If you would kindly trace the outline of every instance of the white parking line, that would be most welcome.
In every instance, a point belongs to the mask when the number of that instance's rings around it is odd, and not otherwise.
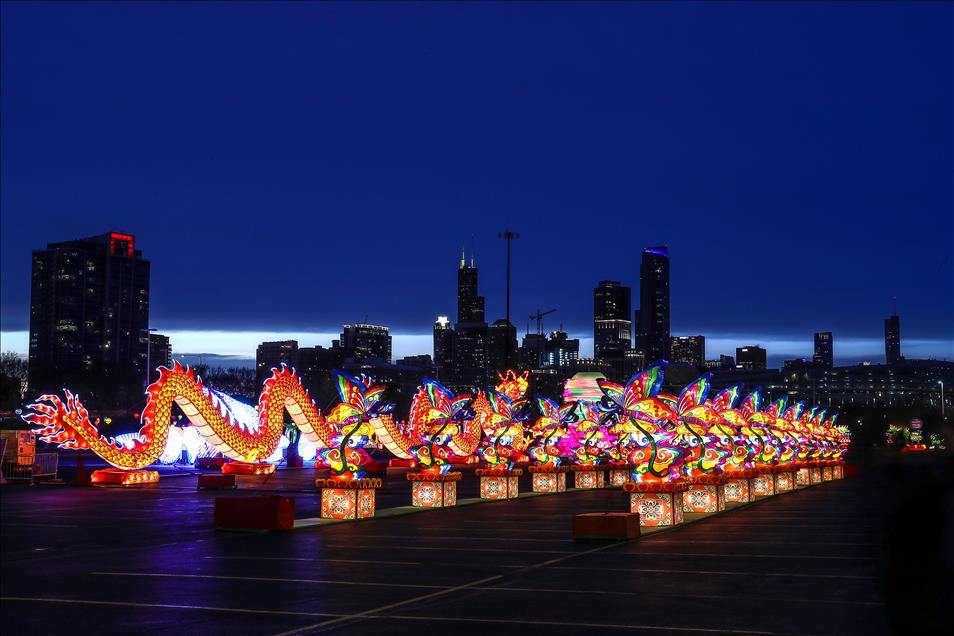
[[[314,612],[275,610],[261,610],[242,608],[229,608],[210,606],[154,603],[146,603],[115,601],[107,601],[80,599],[72,599],[41,597],[0,597],[0,602],[22,602],[55,603],[87,605],[173,609],[201,610],[234,613],[280,615],[320,617],[332,617],[343,616],[339,614],[334,614]]]
[[[431,589],[444,590],[449,586],[402,583],[387,583],[321,579],[286,578],[195,574],[182,574],[139,572],[115,572],[93,571],[91,575],[138,577],[185,579],[201,579],[247,581],[278,583],[299,583],[378,587]]]
[[[879,577],[873,576],[830,574],[782,573],[764,572],[717,571],[660,569],[642,568],[614,568],[592,567],[559,566],[550,569],[563,570],[604,571],[614,571],[640,573],[655,573],[695,575],[699,574],[733,576],[757,577],[761,576],[804,578],[824,578],[870,580],[879,580]]]
[[[313,557],[276,557],[254,556],[205,556],[204,559],[227,560],[246,560],[269,561],[297,561],[331,563],[355,563],[385,565],[425,565],[421,562],[374,560],[340,559],[315,558]]]

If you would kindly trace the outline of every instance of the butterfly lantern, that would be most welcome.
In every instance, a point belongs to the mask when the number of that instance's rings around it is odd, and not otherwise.
[[[366,473],[361,467],[370,461],[370,457],[365,449],[371,442],[374,432],[371,420],[378,418],[391,418],[392,404],[383,401],[384,385],[371,385],[371,380],[362,375],[359,379],[345,372],[335,371],[334,376],[341,402],[332,409],[326,419],[333,432],[333,447],[320,452],[322,460],[331,470],[332,475],[347,479],[361,479]]]
[[[615,420],[614,430],[626,440],[616,442],[618,447],[627,448],[627,462],[634,465],[633,475],[634,481],[671,481],[679,478],[681,462],[684,452],[673,444],[674,432],[671,426],[676,417],[675,410],[658,397],[663,378],[664,362],[657,362],[628,381],[625,387],[606,380],[597,381],[604,395],[599,407]]]
[[[560,457],[563,452],[562,442],[569,433],[570,426],[579,421],[577,402],[569,402],[561,406],[551,399],[539,396],[536,400],[541,415],[534,423],[531,429],[535,442],[528,450],[530,457],[539,464],[559,465],[561,461]]]
[[[684,474],[689,477],[701,474],[718,474],[724,470],[724,464],[731,455],[731,449],[724,444],[719,435],[721,429],[712,430],[724,420],[713,407],[705,402],[710,388],[710,375],[706,374],[684,388],[678,398],[662,397],[675,408],[677,417],[676,432],[674,442],[685,450]]]
[[[448,447],[456,436],[462,432],[466,422],[473,420],[476,415],[471,406],[473,400],[470,395],[455,396],[451,391],[435,380],[426,379],[413,398],[409,416],[407,436],[418,440],[422,443],[410,448],[410,452],[425,472],[447,473],[451,467],[448,460],[452,453]]]
[[[715,435],[716,443],[730,453],[725,465],[725,470],[730,471],[754,467],[755,448],[741,431],[747,426],[747,421],[739,410],[735,408],[740,394],[740,387],[736,385],[719,392],[714,398],[706,402],[719,414],[721,421],[709,428],[710,435]]]

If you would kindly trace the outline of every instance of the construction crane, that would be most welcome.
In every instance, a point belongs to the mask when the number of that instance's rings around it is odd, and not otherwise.
[[[555,312],[556,308],[541,312],[538,308],[536,314],[530,316],[529,318],[536,321],[536,333],[541,334],[543,333],[542,329],[543,317],[550,314]]]

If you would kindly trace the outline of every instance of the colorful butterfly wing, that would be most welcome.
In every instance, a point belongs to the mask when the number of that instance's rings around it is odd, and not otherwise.
[[[342,402],[360,406],[363,402],[363,397],[364,391],[368,388],[366,384],[357,378],[343,371],[334,371],[334,377],[339,395]]]
[[[677,412],[681,414],[686,412],[696,406],[704,403],[710,387],[710,374],[705,374],[689,385],[684,388],[680,394],[677,401]]]
[[[761,398],[760,389],[757,388],[748,395],[743,401],[739,409],[743,416],[747,419],[760,410],[761,402]]]
[[[624,390],[622,386],[617,383],[602,379],[597,379],[597,383],[600,389],[603,391],[604,395],[616,405],[622,408],[624,404]]]
[[[633,376],[627,383],[624,390],[623,404],[624,408],[629,409],[638,401],[646,398],[655,396],[662,385],[664,375],[663,370],[665,363],[661,362],[657,362],[641,372]]]
[[[712,401],[712,407],[716,410],[720,412],[734,408],[735,403],[740,395],[740,385],[736,385],[723,390],[716,395]]]

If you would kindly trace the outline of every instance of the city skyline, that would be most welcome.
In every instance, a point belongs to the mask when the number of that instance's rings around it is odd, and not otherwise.
[[[30,252],[45,244],[115,230],[134,234],[154,265],[151,326],[172,337],[176,352],[254,355],[244,333],[259,342],[295,333],[336,334],[343,324],[367,320],[392,328],[396,356],[427,352],[435,316],[455,314],[454,277],[462,243],[475,248],[488,323],[504,315],[505,243],[495,237],[501,227],[522,233],[513,247],[513,323],[522,336],[527,316],[541,308],[557,308],[546,320],[581,339],[581,355],[592,355],[590,293],[599,280],[618,280],[639,294],[639,251],[663,243],[671,252],[671,335],[704,334],[710,358],[748,344],[761,344],[773,360],[812,356],[812,333],[831,330],[838,342],[836,362],[882,359],[884,319],[896,308],[904,323],[904,356],[954,358],[950,200],[954,157],[934,140],[953,131],[951,85],[934,79],[954,75],[943,25],[951,19],[950,5],[762,5],[742,14],[725,5],[704,5],[687,21],[685,8],[649,5],[553,6],[549,34],[524,38],[537,15],[533,6],[501,5],[492,16],[467,5],[398,8],[303,4],[294,18],[276,16],[283,38],[269,37],[254,55],[238,46],[234,62],[220,57],[265,19],[260,6],[223,16],[204,6],[157,12],[147,6],[3,4],[3,123],[0,337],[4,348],[26,353]],[[149,42],[121,37],[127,26],[147,23],[164,37],[192,43],[174,55],[156,55]],[[833,10],[855,27],[833,38],[821,17]],[[98,45],[81,48],[70,35],[78,23]],[[737,34],[738,47],[727,47],[712,24]],[[685,56],[689,50],[705,50],[711,69]],[[375,275],[384,282],[368,295],[360,283]],[[264,286],[281,306],[254,302]],[[342,40],[365,42],[358,60]],[[394,85],[396,74],[411,77],[410,85]],[[600,117],[579,118],[600,103]],[[441,27],[420,18],[437,14]]]
[[[255,347],[265,341],[299,340],[302,346],[330,346],[340,335],[340,329],[335,332],[284,331],[228,331],[224,330],[196,331],[162,330],[171,338],[175,358],[191,363],[198,361],[219,366],[255,366]],[[780,368],[785,360],[802,358],[811,359],[816,351],[817,341],[809,341],[813,348],[808,351],[802,339],[797,337],[781,340],[761,337],[756,334],[710,334],[707,359],[718,359],[718,355],[731,355],[738,347],[768,344],[768,368]],[[484,320],[484,296],[477,296],[476,262],[472,252],[467,258],[463,249],[457,268],[457,288],[464,296],[457,299],[458,315],[463,307],[468,319]],[[878,351],[884,352],[885,338],[876,340],[849,338],[839,339],[839,354],[835,361],[843,365],[864,362],[879,363]],[[395,334],[395,358],[425,354],[433,350],[432,334],[405,334]],[[950,359],[931,353],[939,343],[903,339],[901,356],[914,359],[925,358]],[[597,357],[592,329],[588,334],[571,330],[568,335],[581,341],[580,356],[584,358]],[[16,334],[5,332],[3,348],[25,355],[28,333]],[[634,291],[623,285],[627,300],[632,292],[638,297],[641,287],[638,280]],[[626,301],[621,315],[631,315]],[[618,285],[619,281],[599,281],[599,287],[608,283]],[[518,340],[525,332],[517,324]],[[555,331],[555,326],[551,325],[545,332]],[[636,326],[634,320],[630,332],[634,333]],[[648,248],[642,253],[651,252],[656,248]],[[477,300],[467,300],[468,294]],[[134,236],[122,235],[137,241]],[[673,338],[683,336],[675,332]]]

